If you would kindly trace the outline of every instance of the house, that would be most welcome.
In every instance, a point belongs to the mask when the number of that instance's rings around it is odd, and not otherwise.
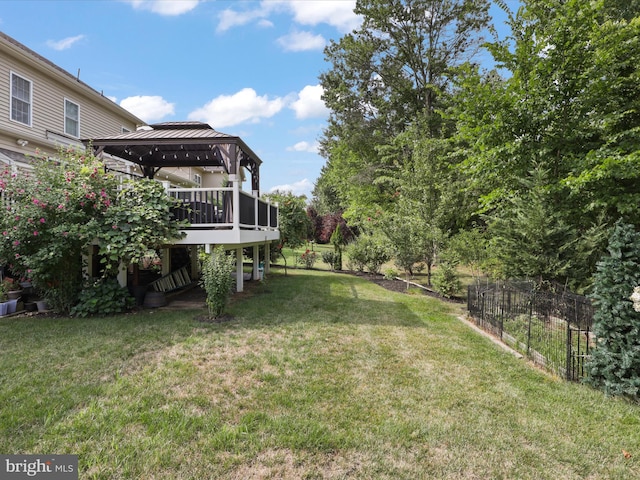
[[[28,156],[39,150],[46,154],[55,154],[60,147],[74,146],[80,148],[85,147],[79,139],[112,135],[136,130],[144,122],[74,76],[0,31],[0,163],[18,168],[29,168]]]
[[[60,147],[93,148],[111,170],[122,176],[145,177],[162,181],[169,195],[183,200],[183,207],[175,212],[178,218],[187,220],[192,224],[185,232],[186,236],[174,245],[167,245],[163,252],[162,274],[168,276],[180,266],[172,253],[180,252],[192,278],[198,273],[198,249],[210,250],[213,245],[222,245],[236,252],[238,268],[236,276],[238,291],[243,289],[243,248],[253,248],[253,279],[259,276],[259,245],[265,245],[265,271],[269,269],[269,243],[279,238],[276,207],[260,199],[259,170],[262,161],[240,138],[218,132],[208,125],[195,122],[177,122],[148,126],[140,119],[71,74],[0,31],[0,164],[15,169],[28,169],[31,155],[37,150],[54,156]],[[241,188],[247,172],[251,177],[251,193],[243,192]],[[132,272],[122,271],[120,278],[121,285],[131,282]]]

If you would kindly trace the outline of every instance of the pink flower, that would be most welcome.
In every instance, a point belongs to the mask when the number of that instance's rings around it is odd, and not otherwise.
[[[18,246],[20,243],[21,242],[17,240],[13,242],[14,247],[15,246]]]
[[[34,231],[33,234],[35,236],[39,235],[38,234],[38,231]]]
[[[43,224],[45,223],[45,219],[44,218],[40,218],[40,223]]]

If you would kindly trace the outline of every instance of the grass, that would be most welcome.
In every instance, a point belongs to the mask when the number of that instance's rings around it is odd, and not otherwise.
[[[323,262],[321,256],[323,252],[329,251],[334,252],[334,247],[329,244],[323,244],[309,243],[309,242],[299,248],[295,249],[287,248],[283,248],[282,252],[286,260],[286,264],[288,268],[295,268],[304,269],[303,265],[297,262],[300,257],[307,249],[312,252],[315,252],[317,256],[313,268],[319,270],[325,270],[329,271],[331,269],[329,265]],[[274,263],[283,267],[285,264],[283,257],[279,256]]]
[[[193,319],[203,311],[156,310],[109,318],[69,319],[12,318],[0,320],[0,451],[6,453],[39,453],[78,454],[82,479],[204,479],[274,478],[441,479],[625,479],[640,478],[640,406],[605,396],[582,385],[562,382],[513,357],[454,317],[454,307],[424,296],[391,293],[361,278],[303,269],[271,274],[266,283],[237,298],[229,309],[236,319],[220,324],[199,323]]]

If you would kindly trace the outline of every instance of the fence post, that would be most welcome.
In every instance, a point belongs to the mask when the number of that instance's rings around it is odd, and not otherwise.
[[[503,285],[502,292],[502,299],[500,307],[500,336],[501,341],[503,340],[504,320],[504,302],[505,288]]]
[[[531,326],[533,314],[533,308],[536,296],[535,290],[534,292],[533,290],[529,303],[530,303],[529,308],[528,324],[527,337],[527,343],[526,347],[527,351],[527,356],[531,355],[530,354],[531,332]]]
[[[565,319],[567,327],[566,344],[566,369],[565,380],[574,380],[573,370],[572,353],[572,331],[568,319]]]

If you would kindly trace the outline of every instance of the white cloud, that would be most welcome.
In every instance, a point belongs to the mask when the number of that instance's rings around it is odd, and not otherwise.
[[[298,93],[298,99],[291,104],[290,108],[294,110],[298,119],[303,119],[317,117],[325,117],[328,115],[329,111],[321,98],[324,91],[322,85],[317,85],[313,86],[307,85]]]
[[[274,26],[273,22],[272,22],[267,19],[262,19],[258,21],[258,25],[264,28],[267,28],[274,27]]]
[[[166,16],[176,16],[191,11],[199,4],[200,0],[123,0],[132,5],[135,9],[152,11],[151,12]]]
[[[315,35],[310,32],[299,31],[295,31],[287,35],[281,37],[277,39],[277,43],[286,51],[298,51],[317,50],[321,50],[326,46],[326,41],[322,35]]]
[[[286,102],[286,98],[278,97],[271,100],[265,95],[260,97],[252,88],[245,88],[232,95],[222,95],[215,98],[202,107],[191,112],[188,116],[188,120],[198,120],[208,123],[216,129],[248,122],[254,123],[259,122],[263,118],[269,118],[281,111],[285,106]]]
[[[219,21],[216,31],[221,33],[234,27],[248,24],[254,21],[264,22],[270,15],[280,12],[288,13],[293,16],[294,22],[303,25],[317,25],[323,23],[329,24],[342,32],[348,32],[361,25],[361,18],[353,12],[357,0],[328,1],[324,0],[262,0],[258,8],[241,11],[237,11],[230,8],[223,11],[218,16]]]
[[[245,25],[257,19],[262,26],[273,26],[273,24],[267,20],[266,21],[267,12],[262,9],[248,10],[239,12],[232,9],[228,8],[218,14],[218,25],[215,32],[222,33],[232,28]]]
[[[47,40],[46,45],[55,50],[61,51],[69,48],[79,41],[85,38],[85,35],[76,35],[78,36],[68,37],[57,41],[51,40]]]
[[[119,105],[148,123],[155,122],[161,120],[166,116],[174,114],[174,104],[166,101],[160,96],[134,96],[123,99]]]
[[[353,12],[356,5],[356,0],[340,1],[312,0],[303,1],[293,0],[282,0],[278,2],[283,4],[293,13],[295,22],[305,25],[316,25],[321,23],[325,23],[335,27],[342,32],[348,32],[359,26],[362,19]]]
[[[306,141],[302,141],[297,143],[293,146],[287,148],[287,151],[310,152],[308,153],[318,153],[319,149],[319,142],[310,143]]]
[[[309,198],[311,198],[311,192],[313,188],[313,183],[306,178],[295,183],[291,184],[276,185],[270,188],[269,192],[272,193],[276,191],[285,192],[290,192],[296,195],[305,195]]]

